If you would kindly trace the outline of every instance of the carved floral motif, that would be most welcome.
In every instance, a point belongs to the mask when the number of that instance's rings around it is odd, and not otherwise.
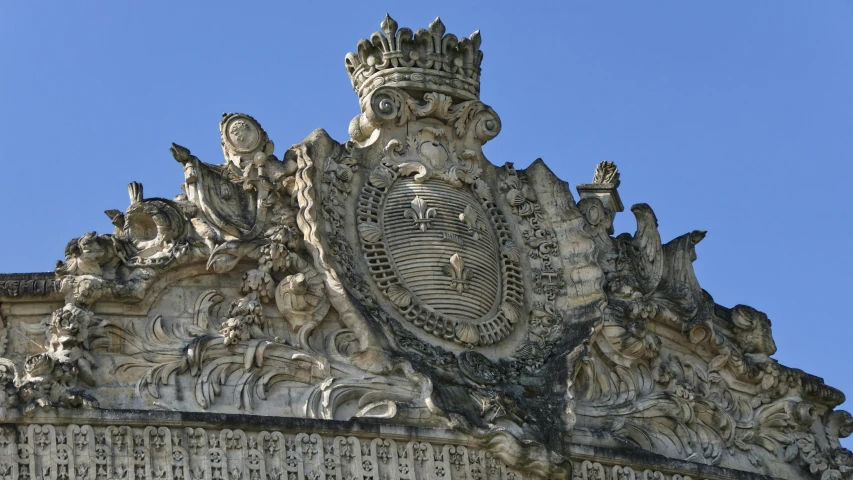
[[[463,140],[470,131],[483,142],[496,135],[499,125],[496,115],[486,106],[476,101],[454,104],[452,98],[439,94],[426,94],[422,104],[402,90],[385,87],[372,93],[370,102],[374,128],[386,122],[402,123],[410,119],[424,118],[425,125],[406,134],[404,142],[396,138],[388,140],[384,148],[385,157],[369,174],[359,199],[358,231],[365,259],[378,286],[408,321],[440,338],[452,340],[460,344],[486,345],[498,342],[509,334],[518,322],[521,299],[520,265],[518,257],[503,253],[499,248],[513,242],[502,212],[494,202],[489,187],[479,178],[481,153],[464,146]],[[418,192],[406,207],[403,214],[413,227],[423,233],[436,232],[434,236],[411,237],[423,248],[411,253],[389,242],[408,233],[396,230],[393,217],[387,221],[387,212],[396,210],[398,192]],[[420,288],[407,286],[409,275],[441,275],[448,278],[449,292],[438,291],[434,286]],[[432,257],[440,258],[442,263],[433,273],[421,266]],[[496,234],[485,223],[485,215],[489,216]],[[432,206],[433,199],[444,203],[440,208]],[[497,312],[490,316],[486,314],[497,304]],[[386,262],[386,257],[394,258],[394,263]],[[461,241],[462,236],[469,237],[470,241]],[[453,291],[458,297],[447,297]],[[448,311],[462,312],[452,316]]]
[[[580,205],[598,250],[597,256],[605,274],[608,299],[604,321],[596,326],[588,347],[582,351],[573,383],[577,431],[606,427],[611,435],[645,449],[713,464],[729,464],[733,457],[744,457],[756,469],[786,462],[827,478],[850,476],[849,454],[827,455],[831,445],[820,446],[822,425],[814,401],[834,408],[843,397],[834,389],[809,390],[811,381],[799,371],[783,367],[768,357],[776,350],[770,331],[768,316],[742,304],[729,311],[717,305],[699,285],[691,264],[696,259],[695,246],[705,237],[705,231],[695,231],[662,245],[657,229],[657,219],[648,204],[635,205],[631,209],[637,220],[637,233],[608,237],[612,216],[598,197],[585,197]],[[686,345],[689,353],[675,349],[677,344]]]
[[[412,200],[410,208],[404,211],[404,216],[412,221],[414,227],[424,231],[428,229],[429,225],[437,214],[437,210],[433,207],[429,207],[427,203],[421,197],[416,195],[414,199]]]
[[[427,479],[506,480],[543,479],[511,468],[482,448],[439,441],[408,440],[358,435],[331,435],[270,430],[215,429],[155,426],[149,427],[77,425],[58,426],[34,424],[20,427],[19,433],[5,426],[0,432],[0,475],[20,479],[47,478],[74,478],[159,480],[302,480],[343,479],[404,480]]]
[[[505,200],[511,207],[519,222],[519,227],[531,263],[534,298],[529,329],[526,340],[516,347],[513,357],[527,373],[534,373],[543,367],[547,358],[551,353],[553,346],[560,338],[562,333],[564,316],[555,302],[557,296],[565,294],[565,278],[561,268],[554,269],[555,257],[559,257],[559,251],[554,233],[545,226],[538,200],[533,190],[509,162],[505,167],[506,175],[503,179],[501,185]],[[517,256],[521,252],[514,243],[508,246],[512,255]]]
[[[592,184],[578,186],[579,201],[539,162],[524,170],[490,165],[481,148],[501,131],[500,117],[479,99],[480,35],[461,40],[445,32],[440,20],[414,33],[386,17],[381,29],[346,59],[363,110],[350,124],[351,140],[341,145],[320,130],[276,157],[274,144],[254,117],[225,113],[219,125],[225,163],[207,164],[176,143],[169,149],[184,173],[182,192],[173,199],[145,198],[141,183],[128,184],[129,208],[107,210],[113,234],[87,233],[69,242],[52,278],[42,274],[0,276],[1,309],[0,410],[19,431],[0,427],[0,479],[338,480],[563,478],[592,480],[682,480],[691,478],[673,468],[650,469],[579,457],[569,466],[574,441],[605,447],[632,446],[686,461],[787,478],[853,479],[853,456],[838,440],[853,433],[853,416],[836,408],[845,397],[818,378],[778,364],[768,315],[747,306],[721,307],[701,287],[693,269],[697,246],[707,233],[698,229],[663,243],[653,208],[641,203],[631,207],[638,229],[614,237],[614,216],[622,210],[619,171],[611,161],[598,164]],[[241,413],[330,420],[366,419],[412,427],[456,428],[447,442],[354,432],[346,435],[231,429],[82,425],[39,425],[19,416],[53,408],[125,407],[198,411]]]

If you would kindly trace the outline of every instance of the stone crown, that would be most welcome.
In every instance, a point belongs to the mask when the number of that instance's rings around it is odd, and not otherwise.
[[[357,46],[357,51],[346,55],[345,64],[349,77],[362,105],[370,93],[381,86],[392,86],[405,89],[443,93],[461,100],[475,100],[479,98],[479,80],[483,55],[480,50],[481,38],[478,30],[468,37],[459,39],[453,34],[445,34],[445,26],[438,17],[425,29],[420,29],[413,33],[409,28],[398,29],[398,24],[387,14],[381,25],[381,30],[372,34],[370,40],[362,39]]]

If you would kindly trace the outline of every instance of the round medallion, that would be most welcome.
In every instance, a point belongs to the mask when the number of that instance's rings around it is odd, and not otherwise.
[[[226,139],[233,147],[237,151],[243,153],[250,152],[259,148],[262,137],[259,126],[250,118],[246,116],[238,115],[230,119],[224,129]]]

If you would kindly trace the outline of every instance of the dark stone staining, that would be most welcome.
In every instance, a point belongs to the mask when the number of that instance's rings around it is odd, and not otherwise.
[[[56,278],[54,272],[40,272],[36,273],[24,273],[0,274],[0,298],[37,297],[44,297],[59,293],[60,283]]]

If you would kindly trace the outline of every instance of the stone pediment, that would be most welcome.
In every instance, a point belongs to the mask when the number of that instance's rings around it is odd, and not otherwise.
[[[845,397],[818,377],[778,364],[768,316],[748,306],[722,307],[700,286],[692,266],[705,231],[696,230],[664,242],[658,232],[658,220],[649,204],[632,205],[637,231],[614,236],[613,220],[622,210],[617,166],[604,161],[595,168],[592,183],[577,186],[578,197],[538,159],[526,169],[491,164],[481,150],[502,129],[499,115],[480,100],[480,33],[461,39],[446,33],[440,21],[414,33],[386,17],[381,29],[346,57],[346,68],[362,106],[343,145],[320,130],[280,153],[258,121],[246,114],[225,114],[219,123],[224,163],[206,163],[175,143],[170,152],[183,172],[182,192],[172,199],[145,198],[141,183],[130,183],[128,208],[106,211],[115,228],[111,234],[87,233],[70,241],[54,273],[0,275],[2,412],[9,427],[0,432],[0,475],[30,479],[39,468],[54,480],[75,461],[79,478],[152,477],[164,465],[163,478],[259,478],[574,478],[758,477],[842,479],[853,477],[853,457],[838,441],[853,432],[851,414],[835,409]],[[145,448],[137,456],[121,450],[123,441]],[[69,440],[73,436],[92,441],[92,451]],[[95,444],[110,451],[99,458]]]

